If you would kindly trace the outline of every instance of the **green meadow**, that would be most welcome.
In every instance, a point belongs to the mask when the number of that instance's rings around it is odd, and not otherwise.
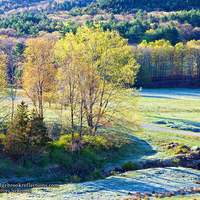
[[[113,124],[113,126],[101,127],[98,132],[98,135],[107,134],[117,134],[116,142],[127,144],[122,146],[116,151],[114,150],[98,154],[104,161],[100,167],[108,170],[116,167],[120,167],[126,162],[131,161],[135,163],[142,161],[157,159],[166,159],[174,156],[174,152],[161,147],[161,143],[167,143],[174,142],[191,146],[199,146],[200,142],[200,137],[190,136],[171,133],[140,128],[138,125],[143,123],[172,129],[168,125],[180,126],[177,129],[181,127],[189,127],[196,128],[200,127],[200,105],[199,90],[188,90],[183,94],[177,96],[183,89],[147,89],[140,92],[141,95],[136,97],[130,96],[131,99],[123,98],[119,107],[121,108],[125,107],[123,114],[126,120]],[[198,170],[181,168],[160,168],[131,171],[121,174],[114,174],[102,180],[93,181],[89,181],[81,183],[66,183],[60,184],[59,188],[37,189],[32,189],[31,193],[27,194],[17,193],[1,194],[0,199],[42,199],[100,199],[120,199],[126,197],[129,192],[133,193],[140,190],[142,193],[147,192],[151,192],[155,190],[159,192],[173,190],[177,191],[179,187],[187,187],[198,186],[195,182],[200,178],[200,174]],[[53,124],[58,128],[53,133],[55,138],[59,138],[63,133],[59,132],[59,128],[67,125],[69,110],[62,109],[57,105],[52,105],[50,109],[47,103],[45,106],[45,120],[50,129]],[[200,198],[200,196],[175,197],[165,198],[175,200],[191,200]],[[24,176],[12,180],[21,181],[25,179],[29,180],[29,177]],[[21,90],[17,99],[16,105],[21,102],[20,94],[24,94]],[[33,108],[29,99],[22,99],[29,103],[29,109]],[[2,178],[0,181],[5,182],[9,179]],[[155,194],[149,199],[156,199]],[[137,100],[137,105],[134,101]]]

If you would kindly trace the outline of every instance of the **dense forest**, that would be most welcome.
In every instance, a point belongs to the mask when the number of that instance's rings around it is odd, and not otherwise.
[[[105,10],[108,12],[112,12],[116,14],[130,12],[132,12],[137,9],[143,9],[149,11],[159,10],[170,11],[185,10],[189,10],[193,8],[195,8],[195,9],[199,7],[199,2],[194,0],[178,0],[174,2],[175,1],[169,0],[99,0],[96,4],[94,3],[91,4],[85,8],[74,8],[71,12],[71,14],[76,15],[80,15],[83,13],[92,14],[96,14],[100,11],[98,9]]]
[[[86,24],[89,28],[98,24],[106,31],[107,29],[111,30],[115,30],[119,31],[120,35],[125,38],[129,39],[129,43],[138,43],[145,38],[148,41],[153,41],[157,40],[162,39],[168,40],[174,45],[179,42],[183,42],[195,39],[197,40],[200,39],[200,32],[199,28],[200,24],[200,11],[198,10],[183,11],[174,14],[170,13],[166,15],[155,16],[144,11],[139,10],[136,14],[132,15],[126,15],[123,20],[118,20],[115,14],[111,14],[106,20],[102,15],[96,20],[85,20],[84,24]],[[75,33],[80,24],[73,21],[69,21],[65,24],[60,20],[53,20],[44,14],[37,14],[33,12],[29,13],[25,12],[18,15],[17,14],[11,15],[7,17],[2,17],[0,20],[0,28],[7,29],[11,29],[15,30],[13,34],[16,35],[37,35],[41,30],[46,31],[49,33],[56,31],[60,31],[61,34],[64,35],[68,32],[73,31],[71,32]]]
[[[79,0],[75,1],[76,0],[68,1],[61,1],[49,0],[45,1],[37,0],[28,0],[24,1],[18,0],[11,1],[7,0],[9,1],[1,1],[0,4],[0,14],[4,14],[8,13],[10,14],[18,12],[31,11],[38,12],[36,13],[41,13],[46,11],[48,13],[53,13],[56,11],[70,11],[72,8],[77,7],[85,7],[91,3],[91,1],[90,0],[88,1]]]
[[[13,35],[36,35],[40,32],[38,31],[44,30],[48,32],[57,31],[61,30],[63,23],[60,21],[55,21],[49,20],[45,14],[38,14],[31,12],[29,13],[22,13],[18,15],[17,14],[11,15],[5,18],[1,18],[0,23],[0,28],[7,29],[14,29]]]

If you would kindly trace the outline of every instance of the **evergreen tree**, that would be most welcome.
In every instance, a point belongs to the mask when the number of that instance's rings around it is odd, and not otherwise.
[[[51,140],[48,136],[47,130],[44,123],[42,118],[38,116],[34,110],[33,110],[31,114],[28,113],[28,106],[22,101],[20,105],[18,105],[17,112],[15,116],[14,117],[12,122],[8,124],[7,129],[7,134],[2,137],[4,148],[5,151],[14,156],[23,157],[25,162],[26,157],[32,156],[35,154]]]

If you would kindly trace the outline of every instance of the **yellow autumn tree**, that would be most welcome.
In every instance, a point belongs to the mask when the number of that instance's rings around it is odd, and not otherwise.
[[[90,136],[95,134],[99,126],[104,125],[109,122],[112,116],[109,105],[110,105],[112,100],[116,99],[117,94],[121,88],[128,86],[133,85],[139,66],[136,62],[131,48],[128,44],[127,40],[120,37],[119,33],[115,31],[108,31],[104,32],[103,29],[98,26],[91,29],[85,26],[81,26],[75,36],[72,32],[65,35],[67,36],[56,43],[56,56],[59,64],[59,68],[57,76],[58,84],[59,96],[62,96],[64,101],[69,103],[71,114],[71,127],[73,128],[74,124],[74,114],[79,112],[78,119],[80,123],[80,130],[83,123],[87,123],[88,132]],[[72,131],[72,147],[73,143],[73,130]]]
[[[6,90],[6,88],[8,85],[7,78],[6,80],[7,72],[7,56],[2,50],[0,53],[0,89],[1,95],[5,94]]]
[[[43,118],[43,104],[46,96],[46,100],[49,96],[54,96],[49,94],[51,93],[55,93],[55,84],[54,86],[55,81],[56,69],[54,63],[54,54],[53,52],[54,42],[43,38],[31,38],[33,39],[28,39],[25,44],[26,48],[23,54],[24,57],[23,68],[22,84],[24,89],[25,89],[27,94],[32,101],[40,117]]]
[[[7,106],[4,101],[3,103],[3,101],[8,97],[8,93],[7,86],[8,88],[7,73],[7,56],[2,50],[0,53],[0,102],[2,102],[1,106],[0,107],[0,114],[1,112],[0,118],[2,122],[10,113],[5,111],[9,111],[7,110]]]

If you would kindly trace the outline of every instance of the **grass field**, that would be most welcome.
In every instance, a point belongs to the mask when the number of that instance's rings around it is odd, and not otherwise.
[[[114,155],[114,159],[110,159],[110,161],[104,164],[104,168],[111,168],[118,166],[122,166],[124,162],[130,161],[137,162],[142,160],[157,159],[164,159],[174,155],[172,151],[167,151],[159,145],[163,143],[176,142],[186,144],[192,146],[199,146],[200,142],[200,137],[181,135],[167,132],[163,132],[145,129],[131,125],[137,123],[144,123],[169,128],[170,125],[179,126],[175,129],[185,128],[183,127],[196,129],[200,127],[200,90],[164,89],[158,89],[154,90],[150,89],[141,92],[142,97],[137,97],[138,101],[138,107],[134,106],[128,106],[125,115],[129,123],[123,123],[116,124],[112,127],[102,128],[99,130],[99,134],[104,132],[108,133],[111,132],[122,133],[122,137],[124,137],[131,141],[131,145],[123,149],[119,152]],[[78,196],[84,199],[119,199],[126,196],[129,191],[135,191],[142,190],[142,192],[151,191],[155,188],[159,191],[178,189],[185,186],[190,187],[195,185],[195,180],[200,179],[200,175],[198,170],[179,168],[159,169],[154,169],[140,170],[110,177],[104,180],[74,184],[69,184],[61,185],[58,189],[54,188],[50,189],[36,189],[32,190],[31,194],[3,194],[0,198],[5,199],[11,198],[13,195],[13,199],[26,199],[30,198],[35,199],[41,198],[46,199],[77,199]],[[68,110],[62,112],[62,116],[59,108],[58,110],[54,104],[50,110],[45,103],[45,121],[49,125],[57,120],[60,114],[62,120],[57,122],[61,124],[66,124],[67,120]],[[200,199],[200,196],[192,197],[173,197],[165,199],[180,200],[187,200]],[[130,105],[131,100],[124,99],[120,105],[122,109],[126,105]],[[165,179],[171,180],[170,184],[166,183]],[[30,100],[28,99],[29,107],[32,108]],[[20,103],[21,99],[25,98],[18,98],[17,103]],[[21,90],[19,96],[23,94]],[[151,199],[155,199],[154,195]]]
[[[162,127],[169,128],[171,126],[176,129],[200,132],[200,90],[196,89],[145,89],[141,92],[141,96],[139,100],[138,107],[138,114],[141,118],[144,123]]]

